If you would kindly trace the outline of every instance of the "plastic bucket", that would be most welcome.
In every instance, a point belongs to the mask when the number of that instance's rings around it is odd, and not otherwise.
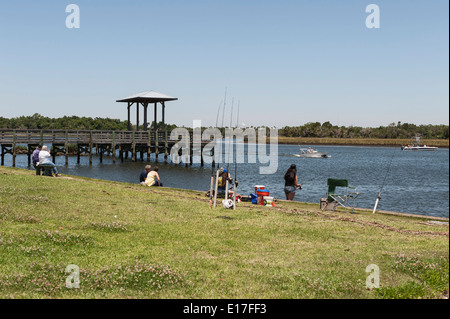
[[[274,198],[274,197],[269,196],[265,196],[264,195],[263,200],[266,206],[272,206],[272,205]]]

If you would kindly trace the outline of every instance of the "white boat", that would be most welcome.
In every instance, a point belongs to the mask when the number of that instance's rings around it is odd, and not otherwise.
[[[407,145],[409,146],[402,146],[402,150],[423,151],[434,151],[438,149],[438,147],[433,147],[425,145],[421,146],[413,146]]]
[[[311,147],[307,148],[300,148],[300,154],[295,154],[293,155],[299,157],[304,158],[324,158],[331,157],[326,153],[328,152],[320,152],[316,150]]]
[[[419,135],[417,135],[411,140],[411,144],[406,146],[402,146],[401,149],[407,151],[434,151],[438,149],[438,147],[434,147],[426,145],[421,145],[421,139]]]

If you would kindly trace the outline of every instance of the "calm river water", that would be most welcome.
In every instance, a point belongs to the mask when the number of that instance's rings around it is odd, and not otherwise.
[[[283,189],[284,183],[283,176],[288,167],[294,162],[297,166],[299,179],[304,189],[297,191],[294,200],[305,202],[317,203],[326,195],[328,178],[346,178],[351,186],[355,186],[362,195],[357,199],[356,206],[372,209],[383,182],[382,198],[377,209],[400,212],[443,217],[449,217],[449,149],[442,149],[427,152],[401,151],[399,147],[318,146],[316,150],[328,152],[330,158],[299,158],[291,155],[299,153],[299,146],[291,145],[278,145],[278,171],[270,175],[259,175],[259,167],[269,164],[261,164],[257,157],[257,163],[248,163],[248,156],[244,155],[245,163],[237,164],[238,194],[247,195],[253,192],[254,185],[264,185],[275,198],[285,199]],[[82,157],[80,165],[76,163],[76,156],[71,156],[68,165],[64,165],[64,157],[57,157],[56,162],[60,173],[122,182],[137,183],[139,174],[147,163],[145,156],[144,161],[131,162],[130,158],[124,162],[117,161],[113,165],[111,157],[103,156],[103,163],[99,163],[99,156],[94,156],[92,165],[88,165],[88,157]],[[209,190],[211,171],[211,167],[208,163],[202,167],[197,163],[186,168],[184,164],[176,165],[172,163],[165,164],[161,155],[159,159],[159,163],[155,163],[153,155],[150,160],[150,165],[159,165],[159,173],[164,186],[205,191]],[[27,166],[27,155],[18,155],[16,159],[16,167],[34,169]],[[5,166],[11,166],[12,160],[8,154],[5,158]],[[229,167],[233,178],[236,174],[233,163]],[[228,155],[224,152],[224,158]],[[228,166],[224,162],[223,167]]]

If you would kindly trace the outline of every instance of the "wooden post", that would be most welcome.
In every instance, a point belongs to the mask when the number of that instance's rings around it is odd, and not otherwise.
[[[216,207],[217,194],[218,190],[218,184],[219,174],[219,170],[217,170],[216,173],[215,187],[214,198],[214,207]]]
[[[130,115],[130,109],[132,104],[130,102],[126,103],[128,104],[127,108],[128,114],[128,120],[127,125],[128,131],[131,131]]]
[[[151,150],[151,132],[147,130],[148,137],[147,140],[147,162],[150,162]]]
[[[168,137],[166,129],[164,132],[165,145],[164,143],[164,158],[166,165],[168,162]]]
[[[165,102],[162,102],[162,129],[164,132],[165,128]]]
[[[156,132],[157,126],[157,104],[155,101],[154,106],[154,126],[153,128]]]
[[[55,134],[56,134],[52,129],[52,145],[50,149],[50,154],[51,152],[52,156],[53,163],[56,163],[56,153],[54,145],[56,139]]]
[[[136,131],[139,131],[139,104],[141,103],[137,102],[136,103]]]
[[[93,153],[92,155],[93,144],[92,131],[90,131],[89,136],[89,165],[92,165],[92,159]]]
[[[65,164],[67,167],[68,163],[68,157],[69,153],[68,146],[68,132],[66,129],[65,136],[65,147],[64,145],[65,151]]]
[[[132,162],[135,162],[136,160],[136,156],[135,141],[135,131],[133,131],[132,134]]]
[[[155,161],[158,162],[159,148],[159,134],[157,128],[155,131]]]
[[[115,133],[113,130],[112,135],[112,159],[114,164],[115,164],[116,158],[115,143]]]
[[[229,171],[228,173],[225,186],[225,199],[228,199],[228,191],[229,181],[228,179],[230,175],[229,176]]]
[[[27,145],[27,159],[28,161],[27,162],[29,167],[31,164],[31,156],[32,150],[31,152],[32,147],[29,145]]]
[[[16,151],[16,132],[14,129],[13,134],[13,142],[12,149],[13,161],[13,165],[11,166],[15,167]]]
[[[147,126],[147,115],[148,103],[144,103],[146,104],[143,103],[144,110],[144,122],[143,127],[144,131],[146,131],[148,127]]]

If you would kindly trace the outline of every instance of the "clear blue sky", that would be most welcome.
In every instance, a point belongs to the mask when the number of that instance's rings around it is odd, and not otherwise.
[[[224,123],[229,124],[233,96],[235,123],[238,99],[240,103],[239,120],[249,125],[290,126],[329,121],[334,124],[376,127],[398,121],[419,124],[449,124],[449,4],[447,0],[382,0],[358,1],[312,0],[307,1],[243,0],[138,1],[48,0],[32,1],[0,0],[0,116],[9,118],[37,113],[51,117],[70,115],[126,119],[126,105],[114,101],[141,91],[153,90],[177,97],[179,101],[167,102],[167,123],[190,126],[195,119],[202,120],[203,126],[215,125],[217,110],[227,87],[228,95]],[[73,3],[80,7],[80,29],[66,29],[66,6]],[[366,6],[373,3],[380,7],[380,29],[366,28]]]

